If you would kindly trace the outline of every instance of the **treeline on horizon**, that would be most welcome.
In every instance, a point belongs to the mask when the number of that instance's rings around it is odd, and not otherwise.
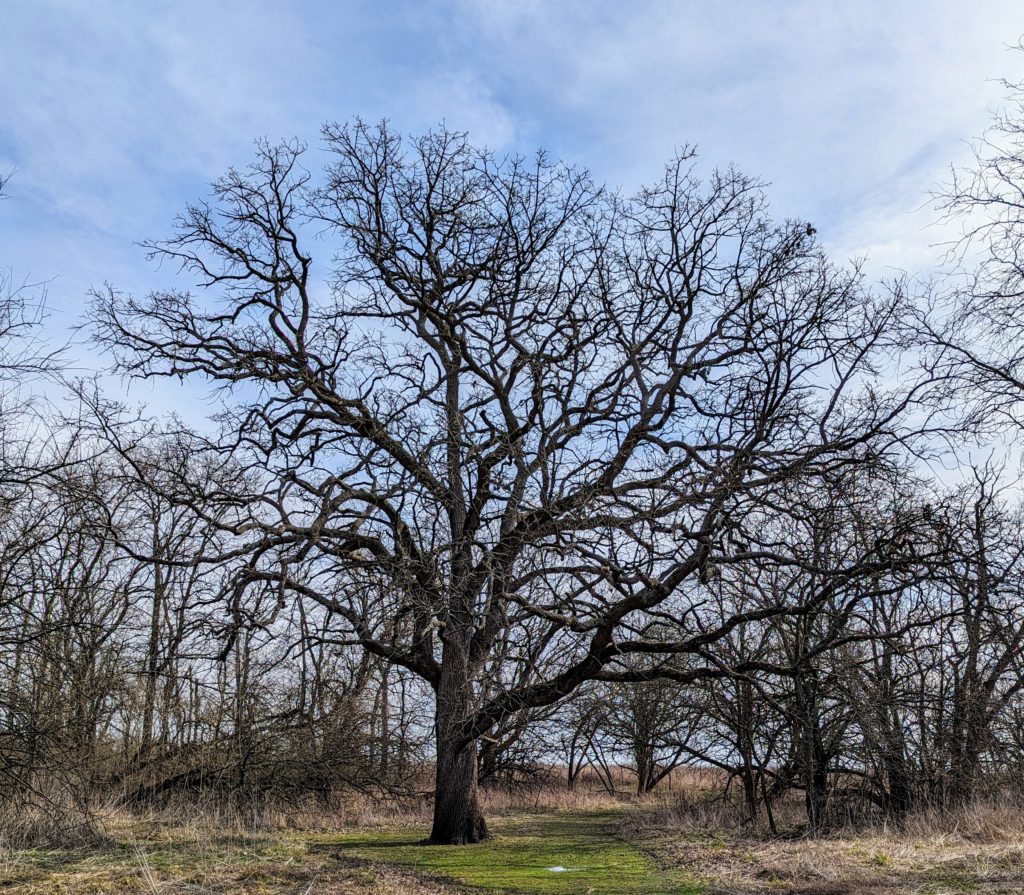
[[[970,169],[956,172],[935,207],[964,232],[934,279],[876,284],[826,256],[809,222],[771,220],[763,185],[730,168],[705,174],[684,150],[651,186],[628,198],[600,187],[587,172],[547,158],[496,157],[444,128],[411,139],[359,121],[323,128],[329,163],[317,177],[303,167],[303,146],[259,144],[254,162],[217,180],[211,200],[187,206],[169,239],[146,246],[156,258],[180,265],[193,289],[134,296],[109,288],[93,293],[84,329],[115,373],[130,378],[176,377],[215,399],[216,423],[201,429],[135,412],[80,378],[39,340],[39,294],[8,277],[0,296],[0,838],[30,842],[89,838],[99,809],[145,810],[185,802],[337,806],[347,793],[397,803],[433,792],[433,841],[466,844],[488,836],[479,787],[592,786],[649,794],[685,765],[715,768],[715,784],[743,822],[777,829],[777,806],[800,802],[808,828],[960,808],[980,798],[1024,799],[1024,512],[1014,469],[1024,395],[1024,99],[1014,88]],[[39,377],[61,401],[23,400]]]

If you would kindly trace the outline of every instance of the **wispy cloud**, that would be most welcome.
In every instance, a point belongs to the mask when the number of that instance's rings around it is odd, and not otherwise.
[[[149,268],[133,241],[165,233],[175,212],[227,166],[247,162],[253,138],[297,135],[315,144],[323,120],[388,117],[405,131],[445,121],[498,150],[528,150],[540,145],[591,167],[599,178],[630,190],[656,176],[667,157],[683,143],[698,143],[707,163],[731,163],[773,182],[773,206],[780,215],[809,217],[838,256],[870,254],[873,268],[925,269],[936,256],[930,212],[915,210],[952,161],[966,158],[966,139],[981,132],[1002,91],[994,79],[1024,72],[1024,54],[1005,51],[1024,33],[1024,14],[1002,0],[823,3],[800,0],[714,4],[660,0],[624,4],[598,0],[446,0],[394,2],[157,2],[23,0],[6,5],[0,39],[0,169],[19,168],[10,201],[0,208],[0,261],[26,276],[58,278],[50,292],[62,322],[76,316],[88,286],[106,280],[140,291],[168,277]]]
[[[773,182],[774,205],[782,214],[812,217],[841,254],[884,249],[887,264],[895,260],[891,238],[883,246],[870,235],[870,220],[883,222],[887,235],[907,244],[907,265],[925,263],[929,235],[920,235],[925,219],[905,220],[952,161],[966,158],[964,139],[980,133],[1003,92],[995,80],[1024,72],[1024,55],[1006,50],[1024,34],[1024,14],[1012,4],[984,0],[969,7],[955,2],[824,4],[811,2],[706,4],[669,2],[540,4],[462,0],[463,43],[497,72],[490,77],[508,86],[515,105],[544,109],[542,133],[586,159],[598,159],[605,175],[632,185],[652,176],[673,148],[685,142],[699,143],[704,157],[716,163],[732,162]]]

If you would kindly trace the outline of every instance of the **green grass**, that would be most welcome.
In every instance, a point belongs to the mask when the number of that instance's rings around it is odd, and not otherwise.
[[[468,846],[438,846],[421,844],[427,831],[382,832],[350,834],[319,845],[318,849],[335,849],[340,856],[395,866],[448,879],[485,891],[545,895],[696,895],[701,889],[682,875],[661,868],[639,848],[615,835],[622,815],[606,813],[536,815],[492,822],[494,838],[483,844]],[[561,872],[553,872],[552,867],[567,868]]]

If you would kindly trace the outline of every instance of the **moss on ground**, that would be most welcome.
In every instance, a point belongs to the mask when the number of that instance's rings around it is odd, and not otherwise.
[[[553,895],[584,893],[595,895],[685,895],[703,891],[679,871],[666,870],[635,845],[617,836],[621,814],[603,813],[538,815],[493,821],[494,839],[478,845],[464,847],[421,845],[426,831],[347,834],[318,848],[336,848],[340,855],[371,862],[395,865],[417,872],[450,879],[483,891]]]

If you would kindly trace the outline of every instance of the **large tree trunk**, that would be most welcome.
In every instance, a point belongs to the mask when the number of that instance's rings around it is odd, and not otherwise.
[[[913,796],[909,772],[905,762],[900,758],[893,757],[887,764],[887,772],[888,786],[885,799],[885,810],[891,817],[901,817],[909,811]]]
[[[653,759],[651,752],[644,744],[637,744],[634,749],[635,760],[636,764],[637,785],[636,792],[638,796],[644,795],[652,789],[652,784],[653,768],[652,770]]]
[[[433,824],[429,842],[437,844],[454,844],[459,845],[475,843],[485,840],[489,835],[478,797],[476,743],[459,750],[442,748],[439,742],[438,749]]]
[[[153,731],[161,645],[162,641],[161,622],[164,599],[164,578],[162,565],[159,560],[161,547],[156,527],[158,523],[154,523],[154,531],[152,544],[153,556],[157,558],[153,565],[153,586],[149,637],[146,654],[144,700],[139,753],[139,758],[144,761],[148,757],[153,744]]]
[[[805,789],[807,818],[810,829],[816,832],[823,827],[829,798],[828,785],[828,756],[822,747],[819,732],[815,730],[810,746],[808,759],[811,765],[807,770]]]
[[[472,844],[488,838],[488,832],[478,798],[478,758],[476,741],[465,742],[465,722],[471,699],[471,689],[468,673],[466,644],[452,635],[445,643],[435,711],[436,757],[436,777],[433,824],[429,841],[438,844]]]

